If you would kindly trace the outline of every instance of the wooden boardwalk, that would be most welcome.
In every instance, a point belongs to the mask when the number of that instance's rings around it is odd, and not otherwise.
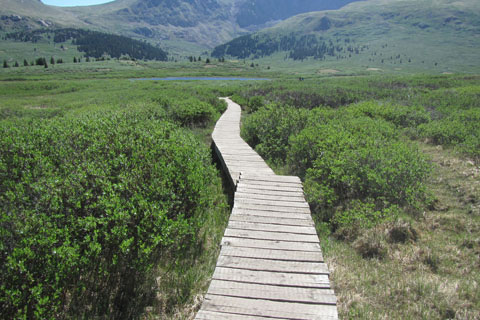
[[[263,160],[240,136],[240,106],[227,99],[228,108],[216,125],[213,135],[214,147],[235,189],[234,207],[222,241],[222,247],[211,283],[204,301],[196,319],[337,319],[336,297],[330,287],[328,267],[324,263],[319,241],[310,212],[309,207],[304,198],[302,183],[298,177],[276,175]]]

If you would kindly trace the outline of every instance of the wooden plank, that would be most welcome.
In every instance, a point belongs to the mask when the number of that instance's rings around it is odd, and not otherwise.
[[[240,166],[244,168],[267,168],[271,170],[273,172],[272,170],[266,163],[262,162],[240,162],[237,160],[231,160],[227,162],[229,162],[238,166]]]
[[[252,153],[253,154],[243,155],[233,155],[235,156],[229,155],[222,155],[225,159],[230,160],[234,160],[251,161],[264,162],[263,160],[258,154]]]
[[[303,186],[301,182],[289,182],[271,181],[273,182],[268,181],[254,180],[248,179],[244,179],[242,175],[242,183],[244,183],[247,185],[257,185],[277,187],[297,187],[302,188]]]
[[[254,210],[268,211],[277,212],[281,212],[295,214],[295,213],[302,214],[310,215],[310,209],[306,207],[303,208],[299,207],[288,207],[268,205],[264,205],[255,203],[249,202],[242,202],[241,199],[234,202],[234,208]]]
[[[288,197],[294,197],[303,198],[304,200],[304,195],[303,190],[298,190],[293,192],[289,191],[268,190],[262,189],[249,188],[243,185],[239,185],[236,191],[240,193],[248,194],[261,195],[279,196]]]
[[[302,183],[299,177],[295,176],[282,176],[278,175],[270,176],[266,176],[254,174],[246,174],[241,176],[242,180],[247,181],[252,180],[257,181],[274,182],[278,182],[291,183],[300,184]]]
[[[195,319],[200,320],[252,320],[252,316],[250,315],[242,315],[229,313],[219,312],[215,312],[203,310],[200,310],[197,314],[195,318]],[[258,320],[266,319],[264,320],[273,319],[283,319],[285,318],[281,318],[263,317],[255,316],[255,319],[260,319]]]
[[[270,249],[290,251],[311,251],[316,252],[320,251],[320,247],[319,243],[301,242],[278,241],[266,240],[255,240],[246,238],[224,237],[222,238],[221,245],[224,246],[241,247]]]
[[[248,166],[246,166],[242,165],[234,161],[230,161],[230,162],[227,161],[226,163],[229,168],[243,172],[252,171],[259,172],[267,174],[271,174],[273,173],[272,169],[265,165],[259,164],[252,164]]]
[[[230,158],[226,158],[226,161],[233,161],[239,164],[250,164],[252,163],[257,164],[261,164],[266,165],[264,161],[260,159],[254,158],[249,159],[241,158],[234,159]]]
[[[295,212],[285,212],[269,210],[264,210],[253,208],[246,208],[238,207],[234,205],[233,209],[235,214],[244,214],[256,216],[270,217],[274,217],[292,219],[299,219],[313,221],[310,214],[301,213]],[[233,215],[233,210],[232,213]]]
[[[299,303],[288,303],[258,299],[249,299],[233,297],[216,296],[207,294],[203,304],[203,309],[209,311],[241,314],[245,315],[267,317],[278,317],[290,319],[305,320],[338,320],[336,306],[332,305],[305,304]]]
[[[314,262],[323,262],[323,256],[321,251],[314,252],[304,251],[292,251],[278,250],[255,248],[234,247],[228,246],[224,246],[221,251],[220,255],[226,256],[239,257],[263,259],[274,260],[295,261]]]
[[[256,154],[253,150],[251,151],[243,151],[239,152],[231,151],[222,151],[222,155],[239,156],[252,155],[256,155]]]
[[[298,196],[298,194],[295,194],[291,196],[268,195],[262,194],[249,193],[239,192],[237,191],[235,194],[235,198],[240,199],[247,199],[245,200],[252,199],[262,200],[275,201],[300,202],[305,204],[305,200],[303,196]]]
[[[268,200],[256,199],[252,198],[250,199],[246,197],[240,197],[236,199],[236,202],[241,203],[256,204],[274,207],[297,208],[310,208],[308,204],[304,201],[300,202],[284,201],[277,200],[273,201],[274,200]],[[241,178],[240,176],[240,180],[241,182]]]
[[[282,225],[266,223],[250,222],[242,222],[233,220],[229,222],[228,227],[230,229],[248,230],[259,231],[265,231],[279,233],[285,233],[307,235],[312,235],[317,236],[315,227],[311,226],[298,226]]]
[[[287,273],[298,273],[321,274],[329,274],[329,271],[325,263],[319,262],[308,262],[286,261],[274,260],[258,259],[224,256],[219,256],[217,262],[217,266],[222,267],[227,267],[237,269],[242,269],[262,271],[280,272]]]
[[[283,273],[263,271],[246,270],[217,267],[214,272],[213,279],[222,280],[269,285],[274,285],[290,287],[321,288],[326,289],[331,288],[328,275],[307,274]]]
[[[314,234],[300,234],[288,233],[270,232],[250,230],[244,230],[227,228],[224,235],[228,237],[232,237],[252,239],[267,240],[279,241],[302,242],[319,243],[318,235]]]
[[[281,218],[276,216],[272,217],[259,216],[239,213],[231,214],[230,221],[246,222],[259,223],[263,223],[276,225],[297,226],[314,226],[313,220],[309,219],[299,219]]]
[[[249,184],[244,182],[240,185],[243,187],[250,188],[248,189],[265,190],[275,191],[288,192],[298,192],[303,193],[303,188],[298,186],[279,186],[259,185]]]
[[[295,302],[300,303],[321,304],[336,305],[336,299],[331,289],[303,288],[297,288],[255,284],[218,280],[212,280],[209,290],[209,294],[234,297],[240,297],[254,299],[261,299],[273,301]]]

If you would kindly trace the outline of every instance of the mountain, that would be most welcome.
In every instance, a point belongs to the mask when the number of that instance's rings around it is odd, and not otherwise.
[[[480,58],[480,1],[476,0],[371,0],[369,1],[352,3],[338,10],[306,13],[292,17],[270,28],[251,34],[242,36],[215,48],[212,55],[217,57],[230,56],[243,59],[250,58],[281,57],[281,59],[330,61],[332,65],[353,64],[379,68],[387,67],[398,68],[416,68],[424,66],[436,66],[447,71],[478,69],[478,62]]]
[[[152,42],[160,42],[179,47],[189,44],[195,44],[205,49],[229,41],[235,37],[252,31],[256,31],[297,14],[316,10],[337,9],[347,4],[359,0],[117,0],[106,4],[86,7],[56,7],[44,5],[40,0],[0,0],[0,14],[9,27],[12,23],[11,16],[15,20],[19,18],[31,28],[50,26],[85,28],[124,35],[132,37],[147,39]]]

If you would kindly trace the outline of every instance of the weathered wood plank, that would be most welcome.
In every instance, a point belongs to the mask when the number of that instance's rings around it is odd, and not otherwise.
[[[298,194],[295,194],[291,196],[268,195],[262,194],[250,193],[238,192],[238,188],[235,194],[235,198],[240,199],[247,199],[245,200],[252,199],[262,200],[273,201],[279,201],[296,202],[305,203],[305,200],[303,196],[298,196]]]
[[[261,299],[273,301],[277,301],[318,304],[336,305],[336,299],[331,289],[303,288],[296,288],[276,286],[234,282],[221,280],[212,280],[209,290],[209,294],[235,297]]]
[[[203,304],[204,310],[219,312],[236,313],[245,315],[269,317],[278,317],[290,319],[307,320],[315,320],[319,319],[328,320],[334,320],[338,319],[336,306],[330,305],[300,304],[302,303],[288,303],[258,299],[249,299],[233,297],[216,296],[207,294]]]
[[[290,251],[311,251],[316,252],[320,250],[320,245],[317,243],[303,242],[299,242],[279,241],[251,239],[245,238],[223,237],[221,244],[223,246],[242,247],[257,248],[270,249]]]
[[[228,246],[224,246],[219,254],[225,256],[239,257],[252,258],[274,260],[294,261],[313,262],[323,262],[323,256],[321,251],[314,252],[308,251],[292,251],[278,250],[255,248],[234,247]]]
[[[234,208],[254,210],[267,211],[278,212],[282,212],[294,214],[296,213],[310,215],[310,209],[307,207],[288,207],[268,205],[263,205],[259,203],[255,203],[253,200],[248,202],[241,201],[241,199],[234,202]]]
[[[271,217],[262,216],[239,213],[231,214],[230,221],[247,222],[258,223],[262,223],[275,225],[296,226],[314,226],[313,220],[309,219],[299,219],[283,218],[275,216]]]
[[[236,192],[240,193],[256,195],[278,196],[289,197],[303,198],[304,200],[305,202],[303,190],[298,190],[293,192],[291,191],[285,191],[258,189],[253,188],[249,188],[243,185],[238,185]]]
[[[238,207],[234,205],[233,211],[237,214],[245,214],[258,216],[269,217],[273,217],[293,219],[301,219],[306,220],[313,221],[310,214],[295,212],[289,212],[291,211],[284,212],[272,210],[263,210],[255,208],[250,208]]]
[[[229,222],[228,227],[229,229],[233,229],[259,231],[263,231],[279,233],[285,233],[305,235],[313,235],[317,237],[316,229],[312,226],[291,226],[271,224],[267,223],[247,222],[241,222],[233,220]]]
[[[242,176],[242,180],[245,181],[253,180],[256,181],[279,182],[283,182],[300,184],[302,183],[299,177],[295,176],[281,176],[277,175],[271,176],[265,176],[254,174],[245,174],[243,175]]]
[[[247,230],[235,229],[227,228],[224,235],[228,237],[232,237],[252,239],[268,240],[279,241],[302,242],[319,243],[318,235],[314,234],[300,234],[290,233],[268,232],[263,231]]]
[[[243,179],[243,174],[242,176],[242,183],[244,183],[247,185],[257,185],[275,187],[292,187],[303,188],[303,186],[301,182],[291,182],[271,181],[267,181],[248,179]]]
[[[305,201],[301,202],[284,201],[278,200],[272,201],[274,200],[266,200],[251,198],[249,200],[248,196],[246,197],[240,197],[236,198],[236,202],[240,203],[257,204],[269,206],[274,207],[278,207],[299,208],[310,208],[308,204]],[[240,180],[241,182],[241,178],[240,176]]]
[[[286,261],[275,260],[257,259],[239,257],[219,256],[217,262],[217,266],[222,267],[226,267],[238,269],[279,272],[288,273],[298,273],[321,274],[329,274],[329,270],[325,263],[319,262],[308,262]]]
[[[250,315],[243,315],[231,313],[219,312],[215,312],[203,310],[200,310],[197,314],[195,319],[202,320],[252,320],[252,316]],[[267,319],[284,319],[286,318],[281,318],[263,317],[255,316],[255,319],[260,319],[258,320]]]
[[[283,273],[263,271],[246,270],[217,267],[214,272],[213,279],[239,282],[281,286],[292,287],[318,288],[327,289],[331,287],[328,276],[323,274],[305,274]]]
[[[250,189],[263,190],[277,191],[286,192],[299,192],[303,194],[303,188],[296,186],[278,186],[258,185],[248,184],[244,182],[242,182],[242,187],[245,187]]]

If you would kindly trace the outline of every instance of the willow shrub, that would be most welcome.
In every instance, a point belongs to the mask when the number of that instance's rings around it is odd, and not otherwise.
[[[242,128],[242,133],[247,142],[254,146],[260,154],[270,160],[286,167],[290,173],[300,176],[304,182],[306,196],[314,212],[335,229],[348,229],[352,232],[398,215],[400,211],[417,209],[426,199],[426,192],[424,182],[430,171],[430,166],[420,151],[400,138],[402,127],[407,126],[415,126],[428,121],[428,115],[419,108],[388,105],[384,108],[374,101],[336,109],[326,107],[309,110],[285,106],[271,105],[261,108],[246,119]]]
[[[58,118],[49,120],[5,121],[0,124],[0,313],[2,318],[57,318],[70,314],[78,318],[107,317],[130,318],[143,285],[147,273],[158,259],[183,250],[194,243],[204,213],[211,204],[208,192],[214,173],[208,149],[189,132],[163,120],[164,112],[141,110],[97,112],[75,118]]]
[[[429,165],[426,160],[417,149],[398,139],[398,132],[394,125],[383,120],[366,117],[354,117],[338,110],[333,118],[307,127],[297,135],[291,138],[288,160],[288,165],[294,173],[298,174],[304,178],[307,197],[315,211],[330,210],[341,205],[347,207],[352,200],[359,200],[374,203],[379,210],[395,205],[414,208],[424,199],[425,188],[423,183],[429,172]],[[331,111],[326,113],[326,118],[331,115]]]
[[[475,109],[463,110],[457,110],[456,112],[452,112],[443,118],[419,126],[419,131],[422,136],[429,139],[432,143],[455,147],[456,149],[470,157],[479,164],[480,162],[480,108],[473,108]]]
[[[282,163],[286,160],[288,147],[288,142],[290,137],[302,130],[306,123],[308,118],[308,110],[292,107],[285,105],[276,105],[272,104],[264,107],[260,107],[258,111],[247,117],[242,125],[242,135],[247,142],[259,152],[263,157],[274,162]]]

